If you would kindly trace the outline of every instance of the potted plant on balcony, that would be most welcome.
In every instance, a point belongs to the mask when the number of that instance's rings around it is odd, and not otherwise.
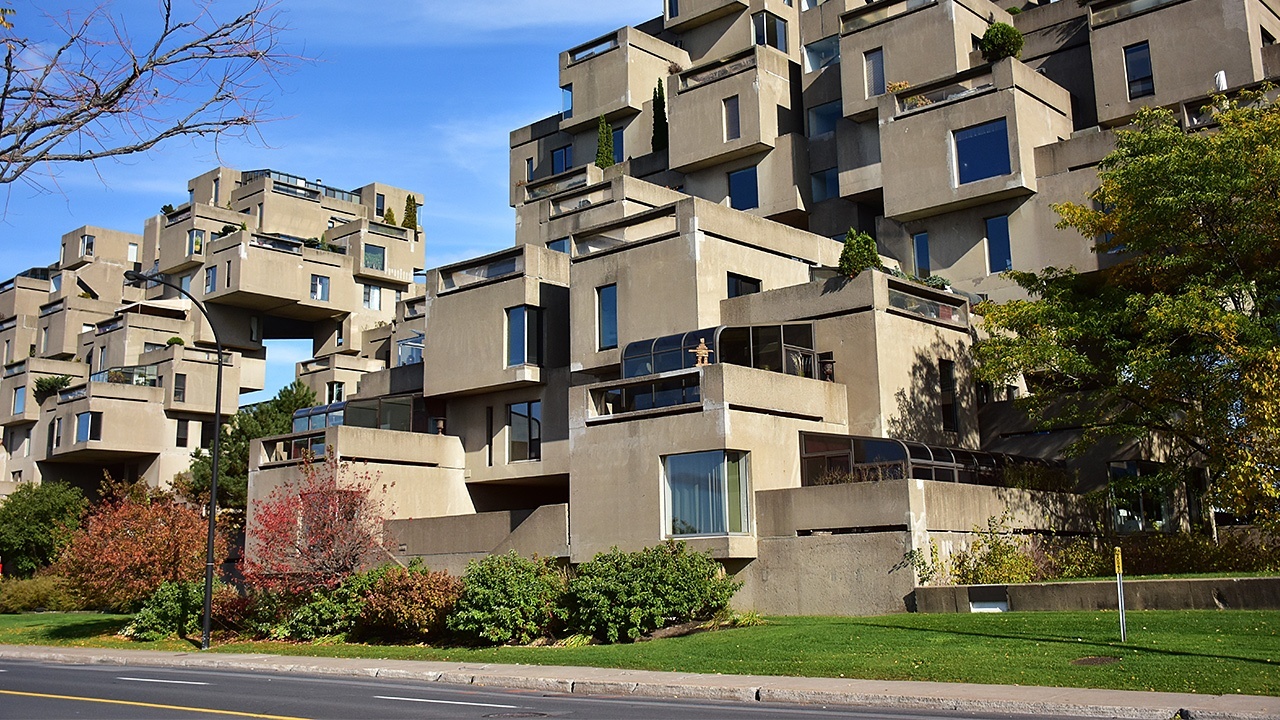
[[[865,233],[850,228],[846,235],[842,252],[838,264],[838,269],[841,274],[850,278],[856,277],[864,270],[870,268],[883,270],[883,264],[878,253],[875,240]]]
[[[42,403],[44,399],[66,388],[71,384],[72,378],[67,375],[57,375],[37,378],[34,384],[34,397],[37,403]]]

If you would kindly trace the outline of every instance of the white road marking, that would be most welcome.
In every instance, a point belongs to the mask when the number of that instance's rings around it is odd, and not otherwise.
[[[119,680],[154,683],[174,684],[187,685],[206,686],[210,684],[205,682],[185,681],[143,678],[127,677],[116,677]]]
[[[390,696],[373,696],[378,699],[428,703],[456,705],[512,709],[517,709],[521,707],[509,705],[480,703],[452,701],[404,697]]]

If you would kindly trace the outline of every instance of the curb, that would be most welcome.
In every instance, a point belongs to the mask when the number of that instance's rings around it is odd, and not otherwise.
[[[1127,720],[1169,720],[1177,713],[1187,720],[1280,720],[1280,698],[1232,695],[1210,696],[1088,689],[805,678],[709,675],[554,666],[480,665],[419,661],[370,661],[370,665],[354,666],[343,658],[290,658],[286,656],[196,654],[122,650],[113,652],[86,649],[82,652],[46,647],[0,646],[0,660],[32,660],[66,664],[196,668],[411,680],[580,695],[684,699],[744,703],[776,703],[947,711],[1121,718]],[[896,691],[894,686],[920,686],[939,691],[933,695],[922,693],[920,687],[911,687],[915,692]],[[1023,699],[1007,697],[1011,692],[1043,696]],[[582,678],[587,673],[602,673],[599,679]]]

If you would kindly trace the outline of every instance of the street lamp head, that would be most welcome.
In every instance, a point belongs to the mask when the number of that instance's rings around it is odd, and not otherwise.
[[[125,278],[130,284],[137,284],[139,285],[146,282],[149,278],[144,274],[135,270],[127,270],[123,273]]]

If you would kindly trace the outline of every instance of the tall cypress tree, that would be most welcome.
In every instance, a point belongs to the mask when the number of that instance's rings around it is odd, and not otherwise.
[[[404,216],[402,222],[402,227],[412,229],[416,229],[418,224],[417,211],[417,203],[414,196],[411,194],[406,196],[404,211]]]
[[[667,149],[668,145],[668,124],[665,98],[664,81],[660,78],[654,91],[653,98],[654,117],[652,139],[652,150],[655,152]]]
[[[597,167],[604,169],[613,166],[615,162],[614,157],[613,130],[609,122],[601,115],[598,122],[598,129],[597,152],[595,163]]]

